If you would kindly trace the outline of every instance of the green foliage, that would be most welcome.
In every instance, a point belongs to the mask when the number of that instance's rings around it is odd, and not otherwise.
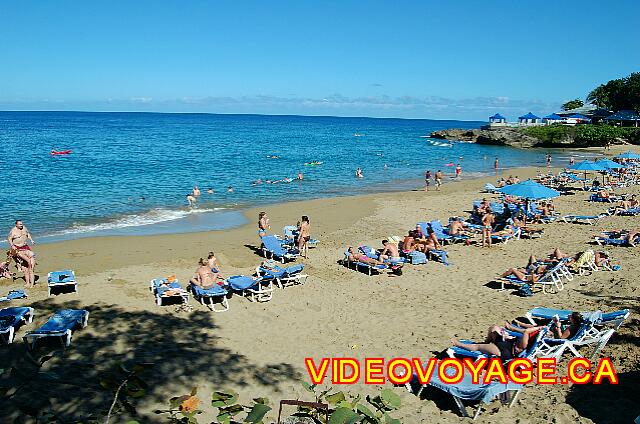
[[[389,413],[400,408],[401,404],[401,398],[391,389],[382,389],[376,397],[367,396],[366,399],[367,404],[360,402],[361,396],[359,395],[355,396],[341,391],[330,393],[330,389],[316,394],[316,387],[303,382],[304,387],[315,394],[316,402],[326,402],[334,407],[330,412],[329,419],[327,424],[349,424],[363,422],[374,424],[400,424],[400,421],[390,416]],[[314,417],[317,421],[324,422],[323,410],[310,410],[305,407],[303,411],[306,415]]]
[[[584,103],[583,101],[579,99],[575,99],[567,102],[562,105],[562,109],[565,111],[581,107],[585,104]]]
[[[635,72],[624,78],[611,80],[606,83],[599,86],[590,92],[587,97],[588,101],[600,107],[615,111],[630,109],[640,113],[640,72]]]
[[[524,128],[520,130],[527,135],[541,140],[544,144],[549,145],[568,143],[578,146],[602,146],[615,139],[620,138],[634,141],[640,139],[640,128],[628,127],[617,127],[604,124],[596,125],[586,124],[573,126],[557,125],[540,126]]]

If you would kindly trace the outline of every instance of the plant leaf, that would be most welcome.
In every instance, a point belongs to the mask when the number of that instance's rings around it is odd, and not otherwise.
[[[315,387],[317,386],[309,384],[305,381],[302,381],[301,383],[304,388],[308,391],[312,393],[316,392],[315,391]]]
[[[329,419],[328,424],[351,424],[359,422],[363,418],[352,410],[347,408],[338,408],[330,415]]]
[[[375,414],[368,408],[364,405],[360,404],[357,404],[356,408],[358,412],[370,418],[375,420],[376,418]]]
[[[388,408],[393,410],[398,409],[401,405],[401,399],[393,390],[389,389],[383,389],[380,394],[380,398],[383,404]]]
[[[190,396],[195,396],[197,393],[198,388],[197,387],[193,387],[190,393],[192,395]]]
[[[265,397],[261,397],[259,398],[254,398],[253,401],[258,404],[268,405],[270,402],[271,401],[267,398]]]
[[[346,398],[343,392],[342,391],[329,395],[324,398],[327,402],[333,405],[346,400]]]
[[[256,403],[246,417],[245,422],[252,423],[256,424],[261,422],[264,417],[272,408],[266,405],[260,403]]]

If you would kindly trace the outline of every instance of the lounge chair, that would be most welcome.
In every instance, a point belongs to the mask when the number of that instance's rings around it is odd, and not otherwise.
[[[196,300],[214,312],[223,312],[229,310],[229,305],[227,297],[228,292],[224,287],[217,284],[209,288],[202,288],[191,283],[189,289]],[[222,308],[216,308],[215,304],[220,304]]]
[[[434,220],[429,223],[437,238],[440,240],[441,238],[454,243],[457,242],[464,242],[470,238],[465,235],[457,234],[453,235],[449,234],[448,230],[445,229],[442,224],[439,220]]]
[[[274,259],[279,258],[282,263],[284,263],[288,260],[295,260],[299,256],[299,252],[296,248],[284,247],[281,243],[274,235],[262,236],[262,242],[263,246],[262,249],[264,257]]]
[[[47,281],[48,285],[48,296],[51,296],[53,289],[66,288],[70,287],[73,288],[73,291],[78,292],[76,278],[73,270],[64,270],[62,271],[56,271],[48,273]]]
[[[453,238],[447,234],[442,231],[438,232],[432,227],[431,223],[423,222],[418,222],[417,224],[424,235],[427,236],[429,233],[429,227],[434,232],[438,240],[441,244],[445,245],[453,242]],[[443,225],[440,225],[441,230]]]
[[[230,289],[244,297],[248,297],[251,301],[258,302],[265,302],[272,299],[274,288],[272,279],[260,277],[254,277],[242,275],[236,275],[234,276],[230,276],[226,281]]]
[[[365,245],[361,245],[358,249],[368,257],[372,259],[380,260],[379,259],[380,256],[376,250],[370,247]],[[393,259],[391,258],[384,260],[385,264],[392,266],[403,264],[409,261],[405,257],[401,257]]]
[[[389,268],[388,266],[383,264],[375,265],[369,264],[364,262],[356,261],[350,261],[349,258],[350,254],[347,248],[344,253],[343,264],[349,268],[351,268],[351,264],[355,265],[354,269],[357,270],[365,269],[367,274],[370,276],[375,274],[379,274],[380,272]]]
[[[521,235],[521,229],[518,227],[513,227],[514,229],[514,233],[512,234],[505,234],[499,235],[501,234],[492,233],[491,236],[492,242],[501,242],[505,244],[514,239],[519,239]]]
[[[613,238],[601,237],[595,236],[594,240],[598,245],[605,246],[605,245],[612,246],[625,246],[629,247],[632,246],[628,241],[626,235],[622,238]],[[634,244],[640,243],[640,235],[634,238]]]
[[[609,197],[599,197],[597,193],[593,193],[590,197],[589,200],[593,202],[613,203],[619,200],[618,196],[614,195],[610,195]]]
[[[582,347],[592,345],[593,347],[592,351],[588,358],[592,359],[605,347],[609,340],[615,332],[612,328],[600,330],[594,325],[600,318],[601,312],[598,311],[586,317],[577,332],[573,337],[566,339],[545,338],[541,343],[540,352],[540,356],[547,358],[554,358],[558,360],[568,351],[576,357],[582,357],[578,350]]]
[[[10,301],[11,300],[23,298],[27,298],[27,294],[22,290],[10,290],[6,296],[0,297],[0,302]]]
[[[158,278],[150,281],[150,289],[154,295],[158,306],[162,306],[163,302],[171,299],[178,300],[182,303],[188,303],[189,298],[189,294],[181,285],[177,280],[169,282],[167,278]]]
[[[484,191],[488,193],[499,193],[499,188],[490,183],[486,183],[484,187]]]
[[[563,291],[564,285],[562,279],[565,278],[569,281],[573,280],[573,277],[566,266],[567,258],[559,261],[555,266],[548,268],[542,276],[535,282],[521,280],[514,276],[498,278],[496,280],[501,282],[502,285],[500,290],[505,290],[505,283],[507,283],[518,286],[526,285],[533,286],[538,285],[542,287],[542,291],[546,294],[552,292],[547,289],[550,288],[555,287],[555,292]]]
[[[11,307],[0,309],[0,334],[7,334],[6,343],[11,344],[15,337],[15,332],[16,328],[20,323],[27,324],[31,323],[34,315],[34,309],[30,307]]]
[[[448,261],[448,252],[438,249],[434,249],[432,250],[427,250],[427,256],[431,259],[438,259],[443,265],[448,266],[452,264]]]
[[[526,349],[519,353],[516,357],[519,358],[525,358],[532,359],[540,355],[543,338],[548,334],[549,326],[546,326],[538,332],[534,339],[530,341]],[[473,351],[457,346],[449,347],[446,352],[448,356],[452,358],[459,357],[465,357],[475,359],[483,358],[488,358],[492,355],[477,351]],[[520,332],[506,331],[513,337],[519,338],[523,336]],[[476,342],[465,340],[459,340],[463,343],[468,344],[475,344]]]
[[[37,341],[42,338],[59,337],[63,347],[67,347],[71,344],[72,332],[78,327],[82,328],[86,327],[88,323],[89,313],[87,310],[81,310],[68,309],[58,311],[48,319],[46,323],[36,330],[27,333],[23,338],[30,349],[34,348]]]
[[[473,415],[473,420],[477,419],[482,409],[482,403],[489,404],[497,396],[511,392],[512,396],[508,404],[510,408],[516,402],[518,394],[525,386],[510,382],[503,384],[495,380],[488,384],[473,384],[471,376],[469,372],[463,372],[463,378],[460,382],[453,384],[444,383],[439,377],[438,371],[438,367],[435,367],[428,385],[432,386],[438,389],[450,394],[453,398],[462,416],[466,417],[470,417],[462,400],[481,401]],[[422,385],[415,395],[420,396],[426,386]],[[445,372],[452,376],[456,371],[449,367]],[[407,389],[413,393],[411,382],[406,384]]]
[[[288,245],[295,246],[295,241],[298,234],[298,228],[295,226],[284,226],[283,231],[284,237]],[[307,246],[310,248],[315,248],[319,242],[317,239],[309,239],[307,242]]]
[[[582,223],[590,225],[593,225],[595,221],[609,215],[610,214],[605,212],[598,215],[566,215],[561,218],[566,223]]]
[[[273,280],[279,288],[284,288],[291,285],[303,284],[309,276],[301,273],[304,268],[304,264],[298,264],[283,268],[276,266],[272,268],[267,268],[260,265],[255,271],[264,278]]]
[[[606,313],[599,311],[586,311],[581,313],[584,319],[588,319],[594,316],[596,317],[592,321],[594,326],[611,326],[617,330],[630,315],[630,311],[627,309],[620,310]],[[569,320],[569,316],[574,311],[540,307],[536,307],[527,312],[525,316],[531,324],[537,324],[537,320],[550,320],[557,315],[561,322],[565,322]]]
[[[636,216],[640,214],[640,207],[635,207],[637,208],[631,208],[624,210],[617,210],[616,214],[622,216]]]

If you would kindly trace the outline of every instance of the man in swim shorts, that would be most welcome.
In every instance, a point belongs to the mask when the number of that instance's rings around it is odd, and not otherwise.
[[[439,191],[442,184],[443,175],[441,171],[442,170],[438,170],[435,175],[435,186],[437,191]]]

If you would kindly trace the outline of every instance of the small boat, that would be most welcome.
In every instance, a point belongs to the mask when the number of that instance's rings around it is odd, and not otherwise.
[[[314,161],[310,162],[304,163],[305,166],[317,166],[322,164],[324,162],[320,161]]]
[[[50,153],[50,154],[55,156],[56,155],[68,155],[72,153],[72,150],[68,150],[58,151],[52,149]]]
[[[453,145],[452,143],[447,141],[427,140],[428,143],[433,146],[438,147],[452,147]]]

